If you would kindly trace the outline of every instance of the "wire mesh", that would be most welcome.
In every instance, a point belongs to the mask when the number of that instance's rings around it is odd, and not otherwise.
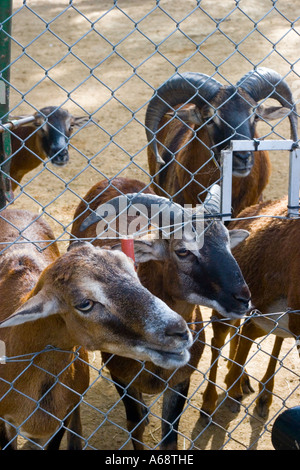
[[[122,195],[114,178],[138,178],[146,189],[160,190],[165,197],[174,200],[196,183],[200,201],[211,188],[196,182],[197,173],[210,173],[212,164],[219,182],[222,186],[222,170],[213,146],[205,144],[210,157],[201,167],[188,168],[174,156],[177,171],[184,173],[183,183],[170,194],[162,184],[166,167],[150,173],[147,157],[148,144],[145,133],[145,114],[153,93],[175,73],[196,72],[204,73],[225,85],[234,85],[249,71],[262,65],[278,72],[289,85],[296,104],[299,100],[299,7],[280,1],[223,1],[221,5],[210,1],[145,0],[86,1],[82,0],[54,1],[13,0],[13,14],[7,21],[12,21],[10,75],[10,117],[33,115],[46,106],[61,110],[67,109],[72,117],[85,116],[88,122],[78,128],[74,127],[64,146],[69,148],[69,162],[63,166],[53,166],[54,153],[51,158],[43,156],[36,142],[42,132],[57,129],[49,118],[31,126],[28,134],[24,136],[15,128],[10,129],[12,143],[16,140],[37,165],[20,180],[10,172],[13,181],[17,181],[13,201],[7,203],[7,209],[29,210],[49,222],[55,237],[46,244],[57,242],[63,254],[73,237],[72,225],[80,216],[74,212],[79,204],[87,211],[85,196],[92,186],[102,180]],[[233,384],[228,387],[225,380],[229,365],[235,362],[229,351],[235,340],[243,338],[243,329],[237,324],[211,316],[211,309],[202,309],[203,319],[193,340],[205,347],[198,365],[192,368],[191,382],[186,400],[180,413],[180,424],[177,432],[179,449],[235,449],[271,449],[271,430],[276,417],[284,410],[299,404],[299,336],[287,333],[278,359],[273,349],[276,327],[288,326],[289,311],[269,318],[273,325],[267,334],[254,338],[244,366],[249,380],[242,376],[245,395],[242,401],[230,398]],[[53,388],[66,385],[59,375],[51,378],[51,386],[43,390],[32,413],[47,413],[58,423],[52,435],[38,442],[23,431],[31,415],[16,424],[6,412],[1,416],[0,438],[4,428],[9,436],[2,448],[18,442],[20,448],[46,448],[52,438],[68,427],[67,421],[73,410],[81,410],[82,431],[70,430],[68,439],[76,443],[78,438],[84,449],[132,449],[133,442],[140,443],[135,432],[139,425],[128,429],[123,401],[132,393],[131,383],[116,388],[116,382],[109,372],[110,358],[103,359],[99,351],[90,353],[88,362],[77,353],[70,359],[70,368],[74,361],[87,366],[90,375],[89,384],[84,393],[74,392],[78,399],[72,410],[68,410],[64,419],[58,418],[48,404]],[[148,374],[150,383],[160,382],[159,393],[145,395],[140,421],[146,424],[143,441],[146,449],[158,449],[161,444],[163,397],[175,388],[177,398],[184,395],[169,381],[164,381],[141,361],[136,380],[142,372]],[[265,199],[276,199],[288,193],[288,151],[270,152],[272,174],[263,195]],[[260,139],[290,139],[290,127],[287,117],[275,121],[261,120],[258,125]],[[50,345],[45,350],[18,357],[6,357],[4,348],[0,347],[0,369],[12,362],[24,362],[24,374],[31,368],[36,368],[36,358],[50,351],[52,355],[64,353]],[[229,324],[224,344],[219,347],[212,341],[214,325]],[[210,384],[210,398],[217,390],[217,404],[209,414],[203,410],[204,392]],[[10,245],[25,246],[32,241],[23,229]],[[13,381],[4,385],[5,393],[23,393]],[[264,375],[272,357],[275,368],[266,382]],[[241,320],[246,325],[265,315],[255,312],[254,316]],[[33,244],[42,252],[44,240],[36,239]],[[265,402],[271,395],[273,401],[267,414]],[[192,127],[191,139],[198,143],[199,137]],[[217,377],[212,377],[213,365],[218,362]],[[63,437],[61,448],[68,447],[67,435]],[[5,256],[8,243],[2,243],[1,254]],[[211,353],[215,348],[218,355],[211,364]],[[221,114],[216,105],[212,119]],[[12,148],[11,162],[19,150]],[[267,393],[273,377],[275,381],[273,389]],[[135,395],[132,400],[139,403],[141,398]],[[300,314],[293,310],[294,319]],[[24,408],[28,397],[24,395]]]

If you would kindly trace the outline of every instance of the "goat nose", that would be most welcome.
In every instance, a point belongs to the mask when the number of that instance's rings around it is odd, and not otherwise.
[[[250,305],[251,298],[251,294],[248,287],[246,286],[244,286],[240,291],[239,293],[233,295],[236,300],[241,303],[247,307]]]
[[[239,159],[243,161],[246,161],[252,157],[252,152],[234,152],[234,156]]]
[[[182,322],[176,322],[170,323],[167,327],[165,331],[166,336],[175,337],[179,338],[182,340],[188,341],[189,337],[189,331],[187,328],[186,324],[183,320]]]
[[[244,307],[249,308],[251,299],[250,298],[246,299],[241,297],[235,296],[234,296],[236,300],[244,306]]]
[[[54,156],[53,156],[51,160],[53,164],[60,165],[67,163],[69,156],[67,148],[65,148],[61,150],[53,153]]]
[[[60,149],[54,150],[54,154],[56,154],[56,157],[64,158],[68,153],[68,151],[66,147],[62,149]]]

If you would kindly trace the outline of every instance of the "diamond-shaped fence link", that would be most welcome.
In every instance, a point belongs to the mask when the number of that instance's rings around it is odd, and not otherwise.
[[[165,281],[160,297],[186,318],[193,336],[192,357],[189,368],[167,371],[141,358],[118,363],[117,357],[97,350],[86,353],[79,344],[73,351],[52,334],[40,333],[34,320],[14,351],[14,334],[11,338],[3,332],[23,330],[17,324],[0,330],[0,447],[33,449],[80,447],[84,449],[116,450],[173,448],[177,439],[179,450],[273,449],[272,431],[276,418],[284,411],[299,406],[299,361],[300,307],[298,303],[298,207],[292,207],[294,217],[289,217],[287,207],[292,198],[268,205],[262,211],[246,212],[253,203],[287,197],[291,181],[299,191],[297,119],[297,106],[300,94],[300,10],[298,4],[276,0],[225,0],[221,3],[204,0],[155,0],[52,1],[13,0],[11,13],[1,23],[1,51],[10,46],[9,61],[1,64],[0,91],[1,119],[1,186],[6,206],[0,211],[1,235],[0,286],[11,286],[1,301],[1,321],[39,291],[43,278],[35,285],[49,258],[41,258],[57,245],[62,257],[75,239],[112,246],[115,236],[107,237],[107,226],[80,233],[79,226],[89,214],[99,214],[98,205],[125,193],[155,193],[186,208],[193,222],[203,220],[204,241],[222,215],[225,194],[232,194],[232,214],[223,214],[228,227],[250,230],[244,261],[242,248],[233,251],[252,292],[253,309],[246,317],[230,319],[211,310],[219,301],[208,304],[207,298],[223,289],[213,277],[214,294],[208,293],[200,310],[187,295],[182,297],[182,271],[187,277],[194,268],[173,267],[175,258],[186,264],[192,255],[201,266],[209,262],[208,278],[219,264],[219,275],[225,268],[220,250],[208,262],[203,251],[187,251],[185,244],[170,249],[172,261],[154,261],[147,272],[137,271],[147,288],[145,273]],[[261,173],[248,177],[254,155],[243,147],[232,154],[233,176],[226,174],[222,151],[230,149],[230,140],[252,140],[257,151],[261,141],[291,142],[291,149],[269,151],[270,162],[260,150]],[[139,231],[138,237],[151,233],[163,241],[165,232],[172,227],[170,248],[183,224],[167,223],[135,223],[136,211],[130,221]],[[191,206],[198,207],[214,193],[214,182],[220,185],[223,205],[195,214]],[[30,270],[24,260],[32,256],[32,246],[41,260],[35,282],[22,281]],[[21,227],[8,213],[16,210],[34,213],[33,220],[25,217]],[[45,220],[53,232],[33,234],[33,222]],[[120,236],[121,214],[110,220]],[[36,335],[46,337],[44,347],[36,350]],[[165,94],[159,87],[174,80]],[[226,285],[233,289],[235,273]],[[90,304],[83,304],[81,312],[89,312]],[[162,109],[148,112],[153,103]],[[244,287],[242,303],[249,302]],[[267,242],[261,235],[271,229]],[[38,312],[28,307],[27,316]],[[256,245],[252,233],[258,233]]]

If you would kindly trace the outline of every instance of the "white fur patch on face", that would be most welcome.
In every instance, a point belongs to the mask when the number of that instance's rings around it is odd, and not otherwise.
[[[170,320],[171,320],[178,315],[174,313],[174,311],[169,308],[160,298],[154,296],[153,301],[153,309],[156,312],[153,312],[157,315],[150,316],[148,321],[148,325],[150,328],[150,324],[153,323],[154,329],[154,330],[157,329],[158,321],[159,321],[162,327],[163,327],[167,326]]]
[[[101,285],[99,281],[96,281],[90,278],[84,278],[80,283],[78,287],[78,291],[84,293],[85,298],[95,301],[97,301],[104,305],[108,306],[112,304],[110,300],[107,296],[105,292],[105,290]]]
[[[217,301],[213,300],[194,294],[189,294],[191,295],[187,296],[187,301],[193,304],[203,305],[204,306],[212,309],[215,310],[221,315],[225,318],[230,319],[234,319],[238,318],[239,319],[243,317],[243,315],[232,312],[229,312],[224,309]]]
[[[190,303],[193,304],[198,305],[202,305],[216,310],[220,313],[222,314],[222,310],[223,312],[224,310],[217,301],[209,299],[200,295],[198,295],[194,293],[188,295],[186,300]]]
[[[39,128],[43,129],[44,132],[47,136],[49,133],[49,126],[47,122],[40,121],[40,123]]]
[[[203,246],[203,240],[200,241],[194,238],[195,239],[191,238],[189,239],[185,239],[183,245],[184,248],[189,251],[193,253],[198,257],[199,257],[199,251]]]
[[[127,274],[128,272],[131,274],[135,277],[137,278],[137,276],[136,272],[134,268],[134,263],[133,259],[128,256],[121,251],[117,251],[119,252],[114,252],[118,257],[121,262],[121,266]]]
[[[153,300],[152,314],[147,318],[145,323],[147,331],[151,334],[158,339],[162,333],[163,333],[170,323],[178,322],[178,328],[182,328],[182,324],[183,322],[181,316],[172,310],[158,297],[154,297]],[[187,341],[186,347],[190,347],[192,344],[192,336],[189,330],[187,329],[188,340]]]
[[[221,126],[222,120],[221,122],[220,114],[219,110],[213,112],[213,120],[214,122],[218,127]]]
[[[56,141],[56,142],[51,144],[50,147],[51,149],[55,148],[55,149],[59,148],[63,149],[66,145],[66,139],[64,135],[60,135]]]

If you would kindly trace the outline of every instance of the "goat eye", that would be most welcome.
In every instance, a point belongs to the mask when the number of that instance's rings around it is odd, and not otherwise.
[[[185,256],[189,255],[190,251],[186,249],[182,248],[183,249],[176,250],[175,252],[178,257],[187,257]]]
[[[91,311],[94,306],[94,302],[91,300],[87,300],[89,299],[83,301],[83,302],[76,306],[76,310],[77,309],[85,313],[87,313]]]
[[[46,134],[46,130],[45,128],[40,125],[42,124],[35,124],[36,127],[38,131],[39,131],[44,135]]]
[[[215,124],[214,120],[212,116],[206,116],[208,117],[204,117],[205,125],[207,126],[211,126]]]

